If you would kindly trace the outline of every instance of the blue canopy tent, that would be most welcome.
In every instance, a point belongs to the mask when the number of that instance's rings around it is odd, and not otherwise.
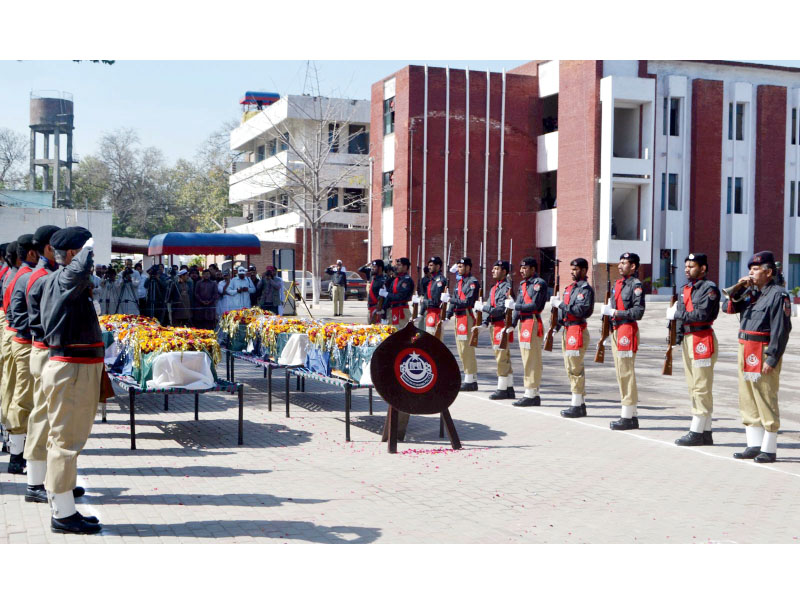
[[[246,255],[248,266],[250,255],[259,255],[261,251],[261,245],[259,240],[254,234],[202,233],[191,233],[174,232],[157,235],[150,239],[148,249],[148,256],[201,254],[206,255]]]

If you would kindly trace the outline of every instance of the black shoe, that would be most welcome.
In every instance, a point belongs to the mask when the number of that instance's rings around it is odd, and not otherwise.
[[[61,519],[51,518],[51,531],[55,533],[94,534],[100,532],[102,528],[99,523],[92,523],[88,521],[77,512],[68,517]]]
[[[699,433],[690,431],[685,435],[675,441],[675,444],[679,446],[700,446],[704,445],[704,437],[702,433]]]
[[[489,396],[489,399],[497,400],[502,399],[507,399],[509,398],[508,391],[506,390],[502,390],[498,389]]]
[[[702,435],[703,435],[703,445],[707,445],[711,446],[714,445],[712,434],[712,431],[708,430],[710,431],[704,431]]]
[[[25,498],[25,502],[45,503],[49,502],[48,501],[47,494],[45,490],[44,485],[33,485],[35,486],[28,485],[26,489]]]
[[[513,406],[523,407],[536,406],[541,406],[541,400],[538,395],[532,398],[524,397],[512,403]]]
[[[85,493],[85,489],[84,488],[80,486],[76,486],[73,490],[73,497],[76,498],[82,497]]]
[[[473,382],[469,383],[463,382],[460,388],[460,391],[477,391],[478,387],[477,382]]]
[[[561,411],[561,416],[567,418],[578,418],[587,416],[586,407],[584,403],[580,406],[573,406],[567,409]]]
[[[753,459],[757,457],[761,452],[760,446],[748,447],[742,452],[737,452],[732,455],[736,459]]]
[[[621,418],[616,421],[612,421],[610,424],[610,428],[613,430],[630,430],[639,428],[638,419],[634,418]]]
[[[508,395],[507,397],[511,399],[514,399],[515,397],[515,391],[513,387],[511,386],[509,386],[506,391]]]
[[[26,461],[23,457],[22,453],[18,454],[11,454],[10,459],[8,465],[8,473],[13,474],[17,474],[21,475],[26,473]]]
[[[99,522],[98,518],[90,515],[91,516],[85,516],[78,512],[79,513],[75,513],[82,518],[82,519],[88,523],[94,524],[98,524]]]
[[[761,452],[754,458],[754,462],[761,463],[772,463],[776,461],[777,455],[776,453]]]

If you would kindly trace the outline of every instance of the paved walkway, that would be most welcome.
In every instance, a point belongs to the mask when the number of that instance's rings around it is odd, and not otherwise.
[[[732,452],[745,444],[737,406],[735,358],[737,318],[725,315],[717,323],[722,352],[716,369],[714,446],[695,449],[674,447],[673,440],[688,430],[690,414],[680,352],[676,351],[672,378],[660,375],[664,351],[664,304],[651,303],[642,327],[642,348],[637,360],[641,429],[635,432],[611,432],[607,423],[619,416],[619,402],[610,351],[605,365],[587,363],[589,418],[565,420],[558,413],[570,403],[558,339],[553,354],[545,353],[543,407],[520,409],[508,402],[487,400],[496,382],[490,348],[479,348],[480,392],[462,393],[450,409],[465,448],[454,452],[438,435],[438,418],[413,416],[398,455],[389,455],[379,438],[386,406],[376,395],[375,414],[368,416],[366,391],[354,392],[352,443],[344,442],[343,391],[308,381],[305,393],[292,392],[292,418],[284,417],[282,387],[277,385],[272,413],[268,411],[262,370],[238,361],[236,378],[245,382],[245,446],[236,446],[236,400],[220,394],[201,397],[199,422],[193,421],[193,397],[170,397],[170,412],[163,412],[160,395],[137,398],[137,452],[130,452],[126,396],[109,403],[108,424],[98,420],[80,462],[80,483],[89,490],[78,509],[99,516],[105,528],[99,536],[66,536],[50,533],[48,506],[24,503],[25,477],[6,474],[7,455],[0,455],[0,542],[102,543],[303,542],[350,543],[499,543],[522,542],[575,543],[712,543],[797,542],[800,532],[800,408],[793,401],[799,392],[800,337],[794,332],[783,367],[781,395],[782,421],[777,464],[765,466],[731,459]],[[519,351],[511,352],[518,391],[522,392]],[[364,302],[347,301],[345,314],[362,316]],[[599,318],[593,316],[589,328],[594,343],[598,338]],[[454,351],[452,328],[445,335]],[[330,314],[329,302],[319,313]]]

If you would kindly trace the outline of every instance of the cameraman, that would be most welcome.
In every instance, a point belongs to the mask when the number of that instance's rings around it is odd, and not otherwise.
[[[103,270],[99,289],[95,293],[95,299],[100,303],[102,315],[114,314],[117,305],[119,285],[115,284],[116,276],[116,271],[113,267],[109,267]]]
[[[131,265],[132,261],[128,259],[125,267],[120,274],[115,283],[115,287],[116,303],[114,313],[136,315],[140,314],[138,304],[138,296],[139,278],[138,274]]]

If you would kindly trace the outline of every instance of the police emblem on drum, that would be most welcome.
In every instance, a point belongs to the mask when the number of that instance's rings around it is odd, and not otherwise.
[[[395,361],[395,373],[402,386],[409,391],[415,393],[425,393],[435,385],[437,373],[434,361],[426,352],[409,348],[404,350],[399,353]]]

